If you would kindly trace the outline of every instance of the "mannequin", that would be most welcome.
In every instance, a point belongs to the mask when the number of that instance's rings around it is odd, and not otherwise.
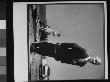
[[[83,66],[88,62],[95,65],[100,65],[101,63],[101,58],[97,56],[95,57],[91,57],[87,54],[86,50],[78,45],[79,44],[73,43],[63,43],[59,44],[59,43],[54,44],[52,43],[43,42],[39,43],[35,43],[31,44],[30,50],[32,54],[34,52],[43,56],[47,56],[55,58],[56,59],[54,60],[61,61],[61,63],[71,64],[74,65],[80,66],[82,67]]]

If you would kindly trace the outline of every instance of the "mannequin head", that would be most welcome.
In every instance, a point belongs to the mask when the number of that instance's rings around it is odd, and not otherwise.
[[[91,57],[90,61],[89,62],[95,65],[100,65],[102,62],[101,58],[97,56],[95,57]]]

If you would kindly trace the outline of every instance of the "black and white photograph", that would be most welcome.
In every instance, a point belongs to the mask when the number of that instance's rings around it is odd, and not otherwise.
[[[13,2],[13,21],[14,43],[14,78],[15,82],[29,81],[29,82],[33,81],[44,80],[98,80],[102,80],[107,79],[108,73],[107,47],[107,14],[106,1],[69,1],[65,2],[61,1],[62,2]]]

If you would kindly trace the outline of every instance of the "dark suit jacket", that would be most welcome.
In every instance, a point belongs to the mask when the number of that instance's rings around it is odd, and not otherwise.
[[[56,44],[44,42],[40,43],[35,43],[31,44],[30,50],[31,52],[35,52],[43,56],[47,56],[55,58],[57,61],[61,61],[63,63],[71,64],[80,66],[84,66],[87,62],[85,61],[83,62],[79,61],[79,59],[83,59],[88,57],[88,54],[86,53],[86,49],[83,48],[78,45],[79,44],[73,43],[66,43]],[[73,60],[77,62],[75,63],[73,63]]]

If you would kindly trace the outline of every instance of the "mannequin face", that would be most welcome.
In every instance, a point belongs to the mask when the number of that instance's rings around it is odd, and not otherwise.
[[[97,57],[93,57],[91,60],[91,63],[96,65],[100,65],[102,61],[101,62],[101,58],[96,56]]]

